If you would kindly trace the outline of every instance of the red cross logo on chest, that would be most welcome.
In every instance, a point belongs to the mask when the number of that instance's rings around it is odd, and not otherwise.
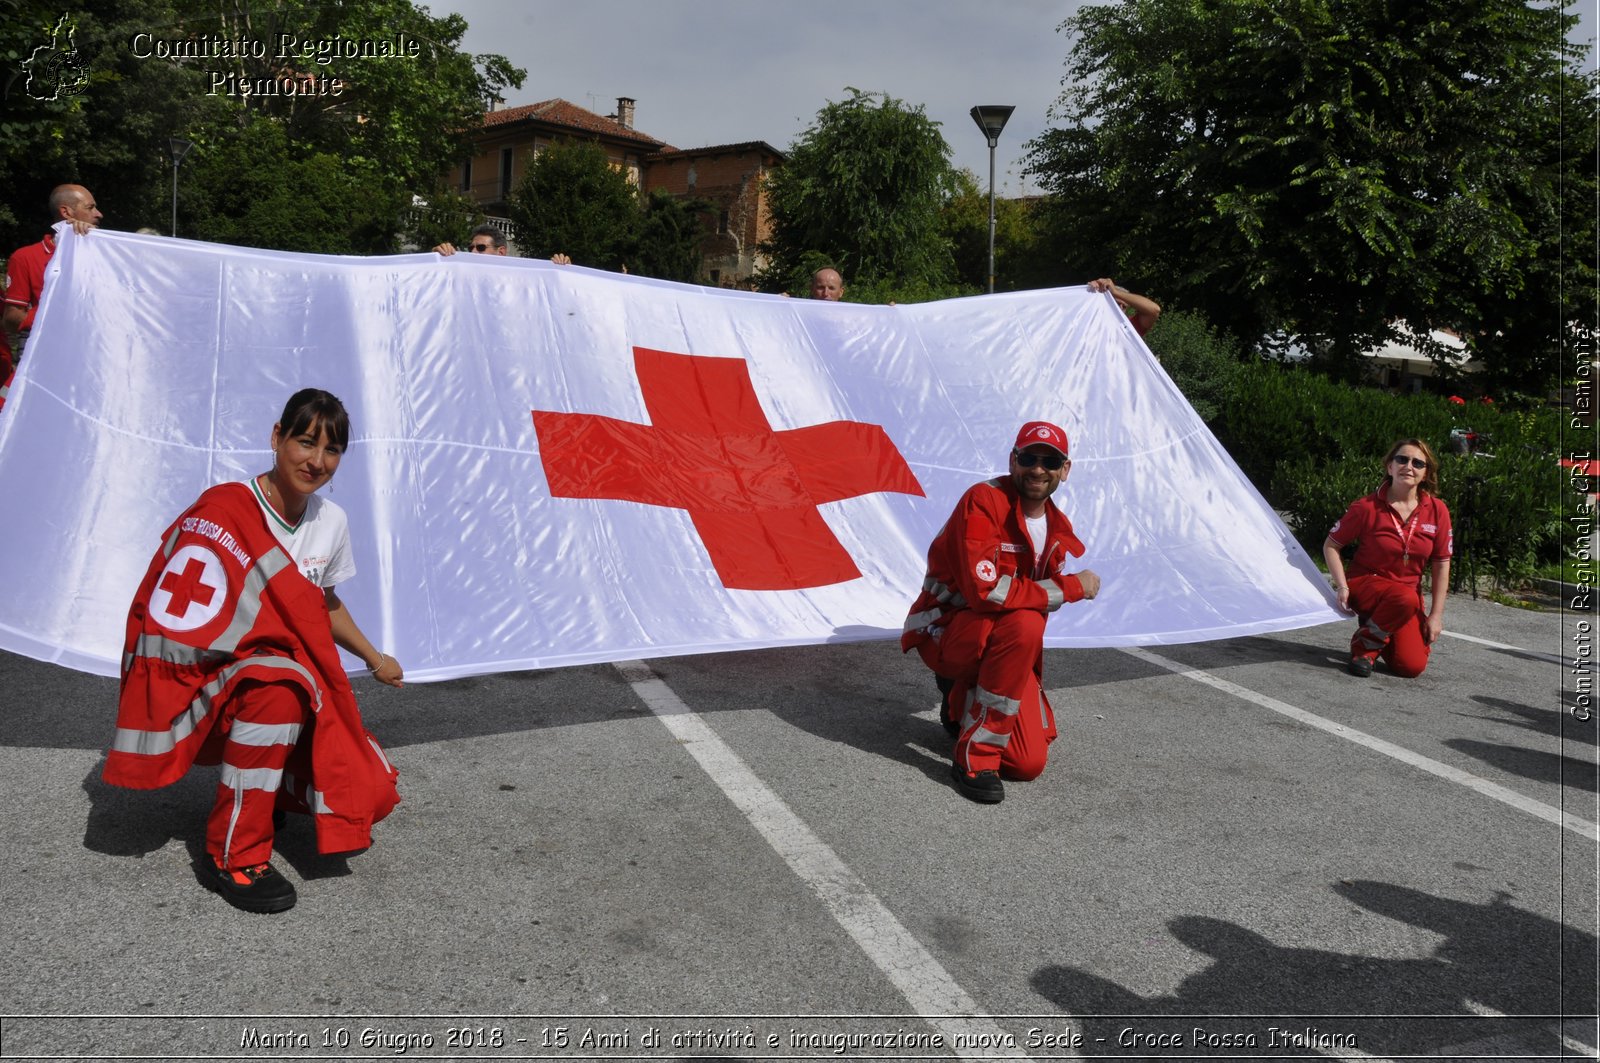
[[[595,415],[532,411],[544,469],[553,497],[621,500],[687,510],[723,584],[730,589],[783,590],[822,586],[856,579],[861,572],[817,510],[821,504],[878,492],[924,493],[900,453],[880,426],[845,420],[775,432],[764,415],[744,360],[677,354],[635,347],[635,367],[651,424],[641,424]]]

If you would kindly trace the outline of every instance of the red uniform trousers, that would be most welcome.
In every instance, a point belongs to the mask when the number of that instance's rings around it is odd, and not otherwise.
[[[1053,714],[1040,684],[1042,645],[1046,616],[1031,608],[993,613],[965,609],[958,611],[939,637],[919,644],[919,651],[932,671],[956,682],[948,698],[961,724],[952,759],[969,774],[994,769],[1007,778],[1030,781],[1045,770],[1049,744],[1057,735]]]
[[[207,851],[223,869],[248,868],[269,861],[274,838],[273,815],[286,763],[310,714],[304,691],[290,684],[242,682],[228,702],[218,726],[227,728],[216,800],[207,823]]]
[[[1408,678],[1420,675],[1426,667],[1432,648],[1423,638],[1426,615],[1417,584],[1399,581],[1374,574],[1349,577],[1349,606],[1357,612],[1360,625],[1351,642],[1351,657],[1373,657],[1381,655],[1395,674]]]

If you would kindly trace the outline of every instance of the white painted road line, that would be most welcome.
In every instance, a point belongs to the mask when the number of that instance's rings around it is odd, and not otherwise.
[[[1575,662],[1559,655],[1530,650],[1515,646],[1447,630],[1442,632],[1443,635],[1495,649],[1512,653],[1525,658],[1552,663],[1565,667],[1572,667]]]
[[[946,1045],[1006,1045],[1012,1037],[980,1013],[979,1006],[833,851],[664,683],[643,661],[623,661],[615,665],[636,693],[803,882],[816,894],[829,913],[909,1002],[913,1010],[944,1035]],[[950,1049],[964,1058],[1027,1057],[1022,1052],[975,1047]]]
[[[1121,651],[1136,658],[1276,712],[1302,723],[1363,746],[1450,781],[1592,840],[1600,841],[1600,826],[1467,772],[1344,725],[1333,722],[1291,705],[1141,648],[1125,647]]]

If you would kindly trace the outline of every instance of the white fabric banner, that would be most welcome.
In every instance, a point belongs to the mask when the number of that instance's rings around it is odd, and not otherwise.
[[[1049,621],[1047,646],[1157,645],[1247,635],[1339,620],[1317,568],[1203,425],[1108,297],[1076,288],[887,307],[818,302],[687,286],[534,261],[465,254],[353,258],[294,255],[103,231],[81,237],[62,234],[33,337],[0,419],[0,495],[8,518],[0,560],[0,647],[98,674],[116,675],[127,606],[164,529],[206,486],[267,470],[271,427],[291,392],[312,385],[338,394],[352,415],[352,445],[327,493],[349,513],[358,576],[339,590],[367,634],[418,680],[610,660],[897,636],[923,578],[925,550],[966,487],[1003,472],[1017,428],[1031,418],[1058,422],[1071,437],[1074,468],[1055,498],[1071,518],[1103,585],[1097,600],[1064,606]]]

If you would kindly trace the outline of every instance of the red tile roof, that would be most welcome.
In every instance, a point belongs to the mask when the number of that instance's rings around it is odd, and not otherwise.
[[[563,99],[557,98],[536,103],[484,113],[484,128],[492,129],[525,121],[534,121],[564,127],[613,138],[633,141],[655,151],[674,150],[666,143],[575,105]]]
[[[648,161],[661,161],[671,157],[731,154],[752,151],[775,156],[779,162],[786,161],[787,155],[764,141],[748,141],[736,143],[689,149],[679,149],[666,147],[648,157]]]

